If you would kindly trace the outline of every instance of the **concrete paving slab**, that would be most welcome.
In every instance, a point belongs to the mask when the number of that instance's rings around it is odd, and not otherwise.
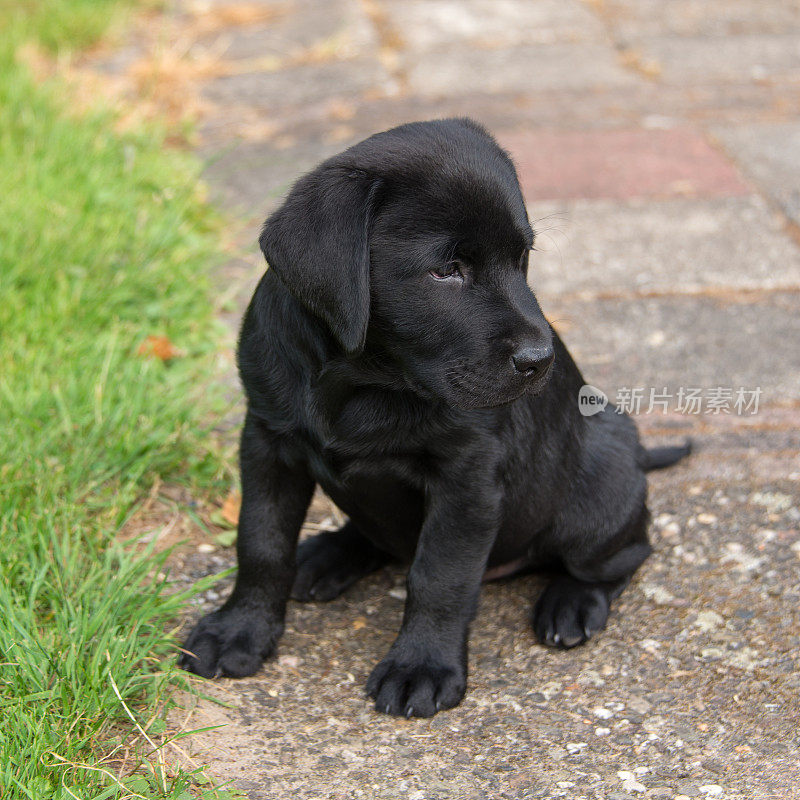
[[[688,37],[654,37],[631,42],[631,46],[640,51],[645,59],[655,62],[658,67],[658,77],[662,82],[686,85],[720,82],[738,83],[751,82],[774,82],[797,83],[800,79],[800,37],[794,33],[780,35],[741,35],[722,38]]]
[[[621,390],[642,387],[649,403],[650,389],[659,394],[665,387],[670,396],[667,410],[676,410],[679,389],[701,388],[703,413],[710,408],[708,398],[718,387],[735,391],[742,388],[749,392],[761,388],[760,403],[768,404],[800,401],[800,292],[768,294],[750,301],[733,302],[712,296],[684,297],[648,297],[629,300],[613,299],[562,302],[542,299],[543,311],[563,337],[587,381],[605,392],[612,401],[621,395]]]
[[[745,194],[749,191],[730,162],[713,149],[701,133],[689,128],[676,127],[667,129],[625,129],[586,131],[551,131],[531,130],[498,134],[499,141],[514,157],[525,196],[529,199],[662,197],[694,195],[699,196],[724,196]]]
[[[526,45],[513,48],[491,49],[468,46],[439,48],[426,52],[409,54],[404,60],[410,90],[422,98],[459,95],[475,92],[501,92],[522,93],[551,89],[587,89],[607,87],[622,87],[635,83],[636,78],[618,64],[615,52],[611,47],[592,43],[570,44],[548,44]]]
[[[783,219],[756,196],[709,200],[634,201],[626,204],[603,201],[529,204],[528,210],[534,229],[540,231],[536,252],[531,255],[530,283],[543,295],[669,292],[692,293],[717,287],[735,289],[773,289],[783,287],[800,287],[800,247],[783,231]]]
[[[329,143],[338,144],[341,149],[372,134],[406,122],[457,116],[469,116],[484,124],[491,131],[499,133],[540,127],[552,129],[563,125],[602,130],[623,126],[629,129],[639,124],[650,115],[652,88],[640,93],[641,87],[635,87],[636,95],[627,107],[620,107],[617,94],[610,90],[571,90],[547,91],[524,95],[504,93],[469,93],[453,97],[425,98],[400,94],[342,101],[334,97],[313,107],[264,109],[236,102],[235,96],[225,103],[226,115],[215,115],[204,120],[201,129],[204,152],[214,157],[220,150],[229,151],[241,143],[247,148],[279,149],[288,155],[296,146],[300,153],[308,148],[307,142],[319,142],[326,150]],[[744,99],[736,107],[737,118],[744,111],[753,110],[749,100]],[[657,124],[677,123],[662,116],[656,119]],[[763,113],[756,108],[757,119]]]
[[[289,59],[305,55],[318,58],[323,54],[330,54],[340,58],[351,57],[376,48],[378,41],[373,27],[370,23],[359,0],[329,0],[322,4],[315,0],[295,0],[289,6],[275,4],[273,15],[263,22],[226,28],[215,34],[205,37],[200,43],[216,45],[215,49],[225,61],[234,61],[272,56],[278,59]]]
[[[235,14],[237,12],[246,14],[252,8],[265,9],[276,12],[281,13],[297,9],[300,4],[303,0],[250,0],[244,5],[241,0],[200,0],[199,3],[194,0],[189,0],[190,5],[191,4],[214,9],[232,10]],[[186,7],[187,3],[183,0],[175,0],[174,5]]]
[[[395,84],[377,58],[361,57],[354,59],[295,65],[279,71],[258,71],[229,75],[212,80],[205,87],[204,96],[209,100],[222,106],[229,104],[244,105],[257,108],[278,118],[283,114],[310,105],[327,103],[336,98],[361,98],[368,90],[389,91]]]
[[[745,125],[735,127],[715,128],[714,133],[738,164],[741,171],[752,179],[783,211],[796,224],[800,225],[800,123],[794,121],[781,123]]]
[[[670,444],[689,438],[694,442],[694,448],[690,459],[683,463],[685,479],[694,486],[710,488],[718,484],[729,485],[740,483],[744,486],[787,481],[795,486],[793,495],[800,500],[800,405],[790,400],[777,405],[762,404],[755,415],[719,414],[689,414],[670,411],[665,415],[645,409],[634,415],[643,440],[647,445]]]
[[[246,219],[252,218],[265,218],[268,212],[276,207],[293,184],[300,176],[326,158],[344,149],[344,144],[337,142],[326,143],[316,138],[303,140],[285,149],[273,142],[243,142],[233,143],[224,150],[209,148],[204,153],[208,159],[204,174],[211,187],[216,200]]]
[[[502,46],[538,43],[604,41],[606,37],[603,23],[582,4],[573,0],[538,0],[534,3],[523,0],[384,0],[381,5],[392,27],[402,39],[404,48],[412,52],[432,49],[457,43],[461,45]]]
[[[649,81],[626,86],[623,94],[612,87],[538,90],[534,88],[522,94],[515,92],[472,92],[450,96],[422,97],[404,94],[372,97],[367,101],[335,102],[297,110],[290,114],[270,112],[238,102],[233,96],[225,107],[227,113],[204,120],[202,130],[204,143],[224,148],[241,127],[257,126],[258,122],[277,123],[278,132],[300,140],[324,141],[346,127],[357,139],[407,121],[455,116],[472,116],[497,133],[520,130],[529,133],[535,128],[543,131],[629,129],[640,127],[646,130],[666,130],[691,124],[698,129],[708,124],[729,126],[770,121],[784,121],[789,115],[800,115],[800,85],[795,89],[757,85],[716,85],[696,86],[687,91],[685,87],[657,85]],[[341,119],[343,109],[347,112],[346,120]]]
[[[745,34],[785,34],[791,31],[800,31],[800,5],[794,0],[786,2],[761,2],[757,0],[671,0],[667,4],[661,0],[605,0],[603,5],[605,18],[609,20],[615,33],[622,38],[629,41],[643,36],[662,35],[724,37]]]

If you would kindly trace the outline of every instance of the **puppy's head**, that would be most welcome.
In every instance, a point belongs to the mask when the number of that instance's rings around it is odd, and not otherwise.
[[[538,391],[546,382],[553,359],[552,332],[526,282],[528,255],[534,240],[511,159],[482,128],[466,119],[408,124],[374,136],[326,162],[296,183],[282,207],[266,221],[259,243],[269,263],[295,298],[326,324],[341,349],[353,358],[366,348],[387,353],[414,385],[445,401],[464,408],[488,407],[512,401],[528,390]]]

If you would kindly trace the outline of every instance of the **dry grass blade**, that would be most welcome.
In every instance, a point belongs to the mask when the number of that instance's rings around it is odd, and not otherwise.
[[[108,672],[108,678],[115,695],[118,699],[124,710],[139,732],[151,746],[155,752],[159,768],[159,773],[158,777],[160,781],[162,789],[166,796],[167,790],[165,772],[165,766],[161,747],[155,744],[144,729],[139,723],[122,697],[110,671]],[[111,662],[110,654],[106,651],[107,662]]]

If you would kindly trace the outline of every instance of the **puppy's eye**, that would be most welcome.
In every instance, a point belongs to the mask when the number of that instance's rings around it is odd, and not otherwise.
[[[440,281],[449,280],[456,280],[463,281],[463,274],[461,270],[460,262],[456,261],[452,261],[430,271],[430,275],[435,279]]]

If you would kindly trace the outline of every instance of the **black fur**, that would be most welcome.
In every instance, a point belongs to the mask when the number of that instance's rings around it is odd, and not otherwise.
[[[535,605],[533,627],[543,643],[569,648],[604,627],[610,605],[648,554],[645,469],[675,460],[678,451],[647,456],[631,419],[609,408],[589,418],[579,414],[578,391],[585,381],[561,341],[546,321],[525,279],[533,237],[512,161],[480,126],[465,119],[404,125],[361,142],[299,180],[280,209],[267,220],[259,242],[270,264],[243,319],[238,362],[249,405],[241,441],[242,504],[238,540],[239,574],[232,595],[221,609],[201,620],[186,642],[185,667],[203,676],[252,674],[273,650],[282,631],[286,599],[329,600],[392,557],[410,562],[404,620],[396,641],[369,678],[367,688],[379,711],[427,717],[462,700],[466,686],[468,630],[484,575],[520,568],[546,567],[560,572]],[[324,533],[297,548],[297,536],[316,483],[351,517],[340,533]]]
[[[671,466],[692,453],[692,442],[688,438],[684,445],[680,446],[671,446],[651,448],[646,451],[645,470],[648,471],[659,469]]]

